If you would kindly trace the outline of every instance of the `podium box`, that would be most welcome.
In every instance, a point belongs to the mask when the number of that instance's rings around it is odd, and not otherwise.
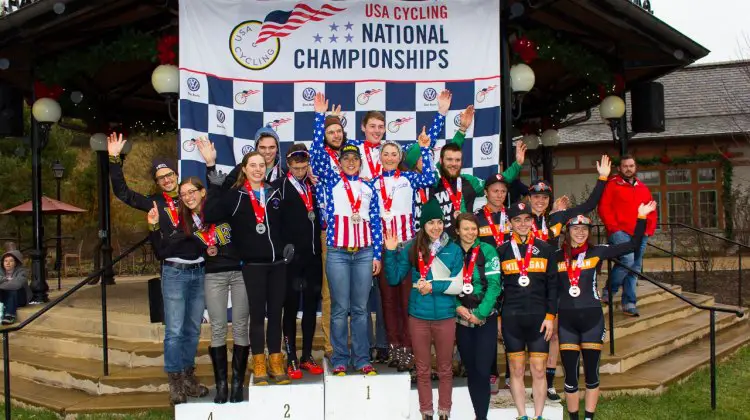
[[[252,412],[249,404],[246,400],[241,403],[235,403],[217,404],[213,403],[212,396],[210,402],[200,402],[179,404],[175,406],[175,420],[230,420],[248,418],[248,414]]]
[[[294,381],[287,385],[278,385],[270,384],[266,386],[248,386],[248,393],[250,410],[244,418],[305,420],[324,420],[324,410],[325,392],[323,375],[313,375],[305,374],[303,379]]]
[[[411,382],[409,373],[399,373],[385,369],[379,370],[379,375],[367,376],[351,371],[345,376],[340,377],[331,375],[331,367],[326,363],[325,376],[325,420],[344,420],[359,419],[363,420],[398,419],[410,419],[410,393]]]

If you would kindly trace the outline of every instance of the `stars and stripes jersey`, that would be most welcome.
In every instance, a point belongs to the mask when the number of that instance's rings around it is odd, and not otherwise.
[[[310,151],[310,162],[313,172],[317,176],[323,176],[329,168],[338,173],[340,169],[338,160],[337,153],[329,149],[325,145],[324,128],[325,114],[321,113],[315,113],[313,142]],[[321,227],[324,231],[327,227],[327,202],[326,189],[323,183],[319,182],[314,187],[314,192],[316,196],[316,200],[319,207]],[[329,150],[335,155],[331,156]]]
[[[503,316],[512,315],[540,314],[545,313],[553,317],[557,314],[557,302],[558,298],[557,273],[550,261],[553,255],[554,249],[546,242],[536,239],[529,245],[530,234],[524,242],[516,236],[518,241],[519,256],[525,258],[528,246],[533,247],[527,274],[531,282],[525,287],[519,285],[519,267],[511,245],[511,240],[506,241],[497,248],[503,280],[503,295],[502,312]]]
[[[584,252],[578,285],[581,294],[577,297],[572,297],[569,292],[571,284],[563,248],[556,250],[549,262],[556,268],[557,274],[559,305],[559,310],[595,307],[601,307],[601,303],[597,288],[597,274],[602,263],[607,259],[615,258],[633,251],[641,243],[646,227],[646,218],[639,217],[636,224],[634,234],[629,242],[612,245],[601,245],[589,246]],[[579,256],[582,252],[574,250],[571,256],[571,264],[577,265]]]
[[[587,214],[595,209],[602,195],[607,182],[607,178],[599,177],[593,190],[586,201],[577,206],[545,215],[533,215],[533,221],[537,229],[531,231],[535,233],[536,237],[540,239],[545,240],[556,248],[560,245],[557,239],[561,232],[563,227],[571,218],[580,214]]]
[[[382,173],[382,166],[380,160],[380,145],[373,145],[363,140],[351,139],[346,143],[354,145],[359,148],[362,163],[360,171],[360,177],[366,180],[373,179]],[[430,145],[431,150],[436,146],[437,139],[445,123],[445,117],[438,112],[436,112],[433,122],[427,133],[431,140]],[[409,146],[412,142],[404,144],[403,150],[407,150]],[[377,173],[373,174],[370,161]],[[324,115],[316,113],[316,125],[318,115]],[[370,160],[366,157],[370,155]],[[318,130],[316,128],[316,135]]]
[[[410,171],[399,172],[397,177],[396,171],[384,171],[381,176],[374,181],[374,186],[379,198],[380,212],[383,222],[384,229],[394,230],[397,234],[400,242],[406,242],[415,235],[415,196],[418,190],[433,185],[435,178],[435,173],[430,164],[430,148],[424,147],[421,151],[423,161],[427,163],[426,170],[422,173]],[[384,195],[392,200],[390,211],[386,212]],[[385,187],[385,193],[382,188],[383,183]],[[385,216],[390,214],[391,218]]]
[[[324,182],[328,199],[326,206],[327,226],[327,247],[354,247],[358,248],[373,247],[374,260],[381,260],[382,246],[383,239],[378,196],[372,182],[366,182],[355,176],[347,176],[355,199],[360,196],[361,204],[359,214],[362,220],[359,224],[352,221],[353,211],[342,179],[337,173],[334,177],[326,177]]]
[[[511,227],[510,222],[504,211],[492,212],[487,205],[485,205],[474,213],[479,225],[478,239],[483,242],[496,247],[500,246],[505,241],[509,239],[509,235],[511,231]],[[485,212],[485,208],[489,213],[490,217],[497,229],[500,236],[500,244],[496,241]]]

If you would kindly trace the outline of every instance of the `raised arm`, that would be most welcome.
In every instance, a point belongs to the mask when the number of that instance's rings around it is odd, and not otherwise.
[[[126,183],[122,168],[122,162],[120,158],[121,151],[127,141],[122,138],[122,134],[112,133],[108,138],[109,170],[113,194],[128,206],[147,212],[152,208],[152,200],[146,196],[131,190]]]
[[[419,143],[422,162],[422,172],[408,172],[404,175],[408,177],[412,185],[415,190],[429,187],[435,184],[436,180],[436,174],[431,162],[432,155],[431,150],[429,147],[430,140],[425,131],[424,127],[418,141]]]
[[[550,216],[550,224],[553,225],[557,223],[566,223],[570,218],[580,214],[585,214],[591,212],[596,208],[602,197],[611,168],[609,159],[607,155],[602,155],[601,161],[596,163],[597,169],[599,176],[596,184],[592,192],[586,201],[575,207],[553,213]]]
[[[380,262],[382,258],[383,238],[382,226],[378,199],[378,195],[373,183],[366,184],[372,189],[372,197],[370,201],[370,206],[369,210],[371,231],[373,242],[373,260]]]
[[[649,204],[640,204],[638,211],[638,217],[633,235],[631,236],[630,241],[608,246],[599,246],[603,248],[602,259],[616,258],[628,253],[633,252],[641,244],[646,228],[648,216],[656,209],[656,202],[652,200]]]
[[[403,279],[412,267],[408,259],[408,251],[413,242],[407,242],[399,251],[398,246],[398,240],[396,234],[393,232],[386,231],[384,242],[384,260],[383,269],[385,272],[386,279],[390,285],[395,286],[401,283]]]

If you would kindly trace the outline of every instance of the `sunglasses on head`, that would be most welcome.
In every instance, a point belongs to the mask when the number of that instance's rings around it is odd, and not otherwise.
[[[307,151],[303,150],[299,150],[288,153],[286,157],[287,159],[295,157],[300,157],[309,158],[309,154]]]

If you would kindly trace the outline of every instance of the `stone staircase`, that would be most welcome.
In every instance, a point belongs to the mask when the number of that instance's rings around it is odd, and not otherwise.
[[[147,314],[130,311],[113,311],[108,314],[109,348],[109,376],[103,376],[100,311],[84,305],[56,308],[22,331],[11,334],[10,342],[12,398],[17,401],[46,408],[64,414],[92,412],[124,412],[151,409],[168,409],[166,377],[162,369],[163,363],[162,345],[163,325],[150,323]],[[659,393],[667,386],[683,378],[709,361],[708,312],[695,309],[669,294],[642,281],[638,291],[641,316],[637,318],[625,317],[620,311],[619,304],[615,306],[616,354],[609,355],[609,343],[605,343],[601,366],[601,388],[606,393]],[[730,314],[717,314],[717,357],[726,357],[750,341],[750,322],[747,315],[742,319]],[[210,334],[208,325],[203,326],[197,361],[197,374],[204,383],[213,385],[213,377],[207,350]],[[684,293],[687,297],[706,305],[714,304],[713,297]],[[315,349],[322,349],[322,338],[319,329],[315,339]],[[37,309],[23,308],[19,314],[21,320]],[[500,370],[504,370],[504,356],[501,348],[498,358]],[[119,285],[110,289],[110,296],[117,299]],[[122,299],[136,299],[132,295]]]

